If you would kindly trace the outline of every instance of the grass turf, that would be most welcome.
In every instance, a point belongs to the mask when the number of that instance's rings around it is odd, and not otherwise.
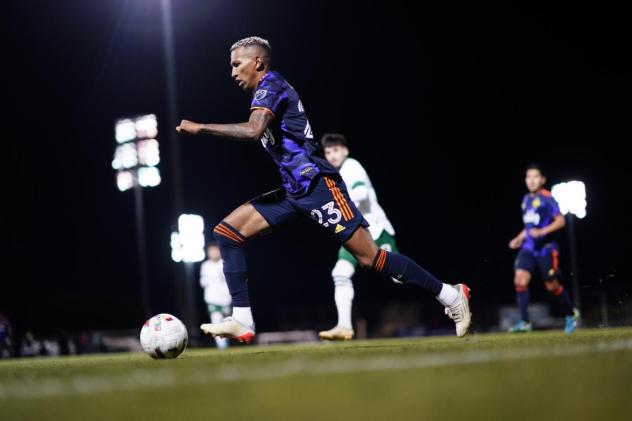
[[[190,349],[176,360],[153,360],[141,353],[111,354],[53,358],[0,360],[0,420],[108,420],[121,419],[182,420],[187,419],[224,420],[249,418],[283,420],[427,420],[465,419],[470,420],[557,420],[628,420],[632,411],[632,328],[594,330],[583,329],[571,336],[556,332],[540,332],[519,335],[497,334],[478,334],[462,339],[444,337],[376,340],[294,345],[236,347],[226,351],[211,349]]]

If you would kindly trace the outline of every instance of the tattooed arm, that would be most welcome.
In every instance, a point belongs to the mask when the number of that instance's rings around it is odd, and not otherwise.
[[[239,141],[259,141],[274,116],[268,109],[256,109],[252,111],[248,122],[244,123],[224,124],[201,124],[186,120],[182,120],[180,124],[176,129],[179,133],[185,133],[194,135],[199,134],[208,134]]]

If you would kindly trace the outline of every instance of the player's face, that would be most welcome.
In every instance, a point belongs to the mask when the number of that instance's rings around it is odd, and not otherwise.
[[[255,48],[239,47],[231,52],[231,76],[244,91],[253,91],[256,87],[259,81],[261,68],[262,60],[260,56],[258,56],[258,50]]]
[[[212,246],[208,247],[207,252],[208,258],[212,261],[219,261],[221,258],[219,247],[215,246]]]
[[[325,156],[329,163],[333,165],[334,167],[339,168],[348,156],[349,152],[347,147],[340,145],[330,146],[325,148]]]
[[[546,180],[545,178],[538,169],[529,169],[526,173],[525,182],[528,189],[530,193],[535,193],[541,189],[544,185]]]

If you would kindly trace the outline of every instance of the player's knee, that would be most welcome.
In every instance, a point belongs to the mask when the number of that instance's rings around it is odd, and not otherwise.
[[[213,235],[218,244],[223,245],[238,246],[242,246],[246,243],[246,238],[238,231],[230,225],[223,221],[216,225],[213,231]]]
[[[331,275],[336,285],[342,284],[346,285],[351,284],[351,279],[355,272],[355,268],[353,264],[347,260],[341,259],[337,261],[337,262],[332,271]]]
[[[530,279],[528,275],[520,272],[517,272],[514,279],[514,284],[517,290],[519,289],[523,289],[528,287],[529,281]]]
[[[357,260],[360,267],[364,269],[370,269],[374,266],[373,265],[374,256],[368,255],[361,255],[357,256],[354,256]]]

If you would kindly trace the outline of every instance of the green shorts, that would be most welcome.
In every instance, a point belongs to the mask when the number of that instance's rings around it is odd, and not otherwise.
[[[375,240],[376,245],[380,248],[390,252],[399,253],[396,244],[394,236],[390,235],[387,231],[383,230],[381,234],[377,240]],[[343,247],[341,247],[338,254],[338,260],[347,260],[355,266],[357,265],[357,261],[352,254]]]

